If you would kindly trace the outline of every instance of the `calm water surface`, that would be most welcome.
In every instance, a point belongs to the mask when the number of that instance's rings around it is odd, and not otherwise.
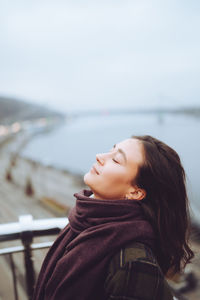
[[[113,116],[107,115],[102,115],[90,117],[84,117],[71,120],[62,126],[47,134],[38,136],[31,141],[24,150],[23,155],[42,162],[48,164],[80,174],[87,172],[95,161],[95,154],[107,151],[116,143],[133,135],[140,135],[149,134],[165,142],[179,153],[187,174],[187,181],[190,197],[199,208],[200,212],[200,190],[199,179],[200,161],[199,157],[200,153],[200,142],[199,138],[200,130],[200,119],[185,116],[175,115],[144,115],[117,115]]]

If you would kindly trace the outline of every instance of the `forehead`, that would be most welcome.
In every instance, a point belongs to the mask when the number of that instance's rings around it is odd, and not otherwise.
[[[133,138],[129,138],[129,139],[124,140],[116,144],[116,147],[122,149],[124,152],[127,158],[127,161],[131,163],[142,163],[144,158],[143,149],[142,143],[138,140]]]

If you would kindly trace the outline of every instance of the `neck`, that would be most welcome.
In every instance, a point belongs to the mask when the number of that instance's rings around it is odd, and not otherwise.
[[[127,198],[125,197],[118,197],[120,196],[114,197],[107,197],[109,196],[104,197],[104,196],[99,194],[95,192],[93,192],[93,198],[100,200],[116,200],[116,199],[120,200],[124,200]]]
[[[93,195],[94,198],[96,199],[103,200],[107,200],[100,195],[94,192]]]

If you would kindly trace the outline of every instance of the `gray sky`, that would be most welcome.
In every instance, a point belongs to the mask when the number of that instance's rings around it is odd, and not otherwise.
[[[40,103],[48,104],[52,107],[66,110],[73,110],[78,109],[143,107],[192,105],[200,105],[200,0],[167,0],[133,0],[129,1],[105,0],[98,1],[36,0],[32,1],[24,0],[0,0],[0,95],[12,96]]]

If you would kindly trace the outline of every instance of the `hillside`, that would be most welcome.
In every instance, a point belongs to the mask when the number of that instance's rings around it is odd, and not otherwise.
[[[3,124],[8,124],[16,121],[29,120],[46,117],[57,117],[61,118],[65,116],[60,113],[52,110],[51,110],[43,106],[36,104],[26,102],[21,100],[8,98],[4,97],[0,97],[0,124],[5,123]]]

